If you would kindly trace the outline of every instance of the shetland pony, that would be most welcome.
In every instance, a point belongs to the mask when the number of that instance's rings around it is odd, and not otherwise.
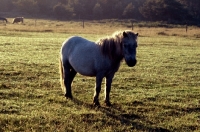
[[[74,36],[69,38],[63,42],[60,52],[60,76],[61,86],[65,94],[65,97],[72,99],[71,84],[76,74],[79,73],[82,75],[96,77],[96,82],[94,95],[93,100],[93,104],[98,106],[100,105],[99,100],[99,95],[101,88],[102,79],[105,77],[106,79],[105,98],[105,102],[107,106],[111,105],[109,96],[111,89],[111,84],[115,73],[119,68],[121,62],[123,58],[128,66],[131,67],[135,66],[137,62],[136,57],[136,49],[138,45],[137,43],[138,33],[134,33],[130,31],[126,31],[122,32],[115,32],[112,36],[101,39],[96,42],[93,42],[86,39],[78,36]]]
[[[20,22],[23,23],[24,21],[24,17],[17,17],[15,18],[14,18],[12,23],[14,23],[12,24]]]
[[[1,19],[4,23],[5,20],[6,24],[8,22],[6,18],[2,17],[0,17],[0,21]]]

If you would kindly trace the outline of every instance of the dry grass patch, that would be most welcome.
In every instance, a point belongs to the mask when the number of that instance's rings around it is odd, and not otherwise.
[[[79,35],[88,39],[95,41],[100,37],[106,36],[117,30],[127,30],[127,25],[122,26],[114,23],[118,27],[110,26],[113,21],[106,21],[100,23],[87,21],[85,23],[85,28],[83,29],[80,22],[69,21],[69,22],[46,20],[37,20],[36,27],[33,20],[26,19],[24,24],[8,24],[5,26],[0,26],[0,63],[0,100],[0,131],[199,131],[200,129],[200,81],[200,74],[199,62],[200,58],[199,47],[199,38],[193,34],[199,34],[198,29],[191,27],[186,35],[183,28],[155,28],[135,27],[134,30],[140,34],[138,52],[138,63],[135,68],[130,68],[123,62],[113,81],[111,96],[112,107],[106,107],[103,103],[104,94],[103,87],[100,96],[100,102],[102,106],[98,108],[92,106],[92,98],[94,91],[95,78],[82,76],[78,74],[75,79],[72,88],[75,100],[66,100],[63,95],[59,82],[58,63],[59,52],[62,42],[68,37],[74,35]],[[162,35],[157,34],[162,33]]]

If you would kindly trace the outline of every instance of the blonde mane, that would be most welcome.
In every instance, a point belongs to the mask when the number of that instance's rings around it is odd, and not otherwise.
[[[111,36],[107,36],[109,37],[103,38],[101,39],[96,42],[99,46],[100,44],[100,47],[103,55],[104,54],[106,56],[107,56],[112,60],[118,58],[121,60],[123,57],[122,46],[123,32],[116,32]]]

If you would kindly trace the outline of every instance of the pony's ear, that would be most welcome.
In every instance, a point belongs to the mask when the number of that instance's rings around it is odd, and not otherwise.
[[[126,37],[128,37],[128,35],[124,30],[123,35],[124,39]]]
[[[136,33],[135,35],[138,36],[140,34]]]

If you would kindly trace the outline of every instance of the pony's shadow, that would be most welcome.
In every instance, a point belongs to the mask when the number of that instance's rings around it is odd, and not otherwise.
[[[111,104],[113,105],[109,107],[104,105],[100,106],[95,106],[92,104],[86,103],[76,98],[73,98],[72,100],[75,104],[83,106],[89,109],[94,109],[101,112],[106,114],[109,117],[113,119],[121,122],[121,124],[125,125],[129,125],[130,127],[130,123],[132,125],[131,129],[134,130],[142,131],[155,132],[170,132],[170,131],[164,128],[158,127],[152,127],[146,126],[146,125],[139,122],[135,121],[136,119],[143,120],[145,121],[144,117],[141,116],[136,114],[132,114],[128,113],[120,107],[119,106],[118,104]]]

